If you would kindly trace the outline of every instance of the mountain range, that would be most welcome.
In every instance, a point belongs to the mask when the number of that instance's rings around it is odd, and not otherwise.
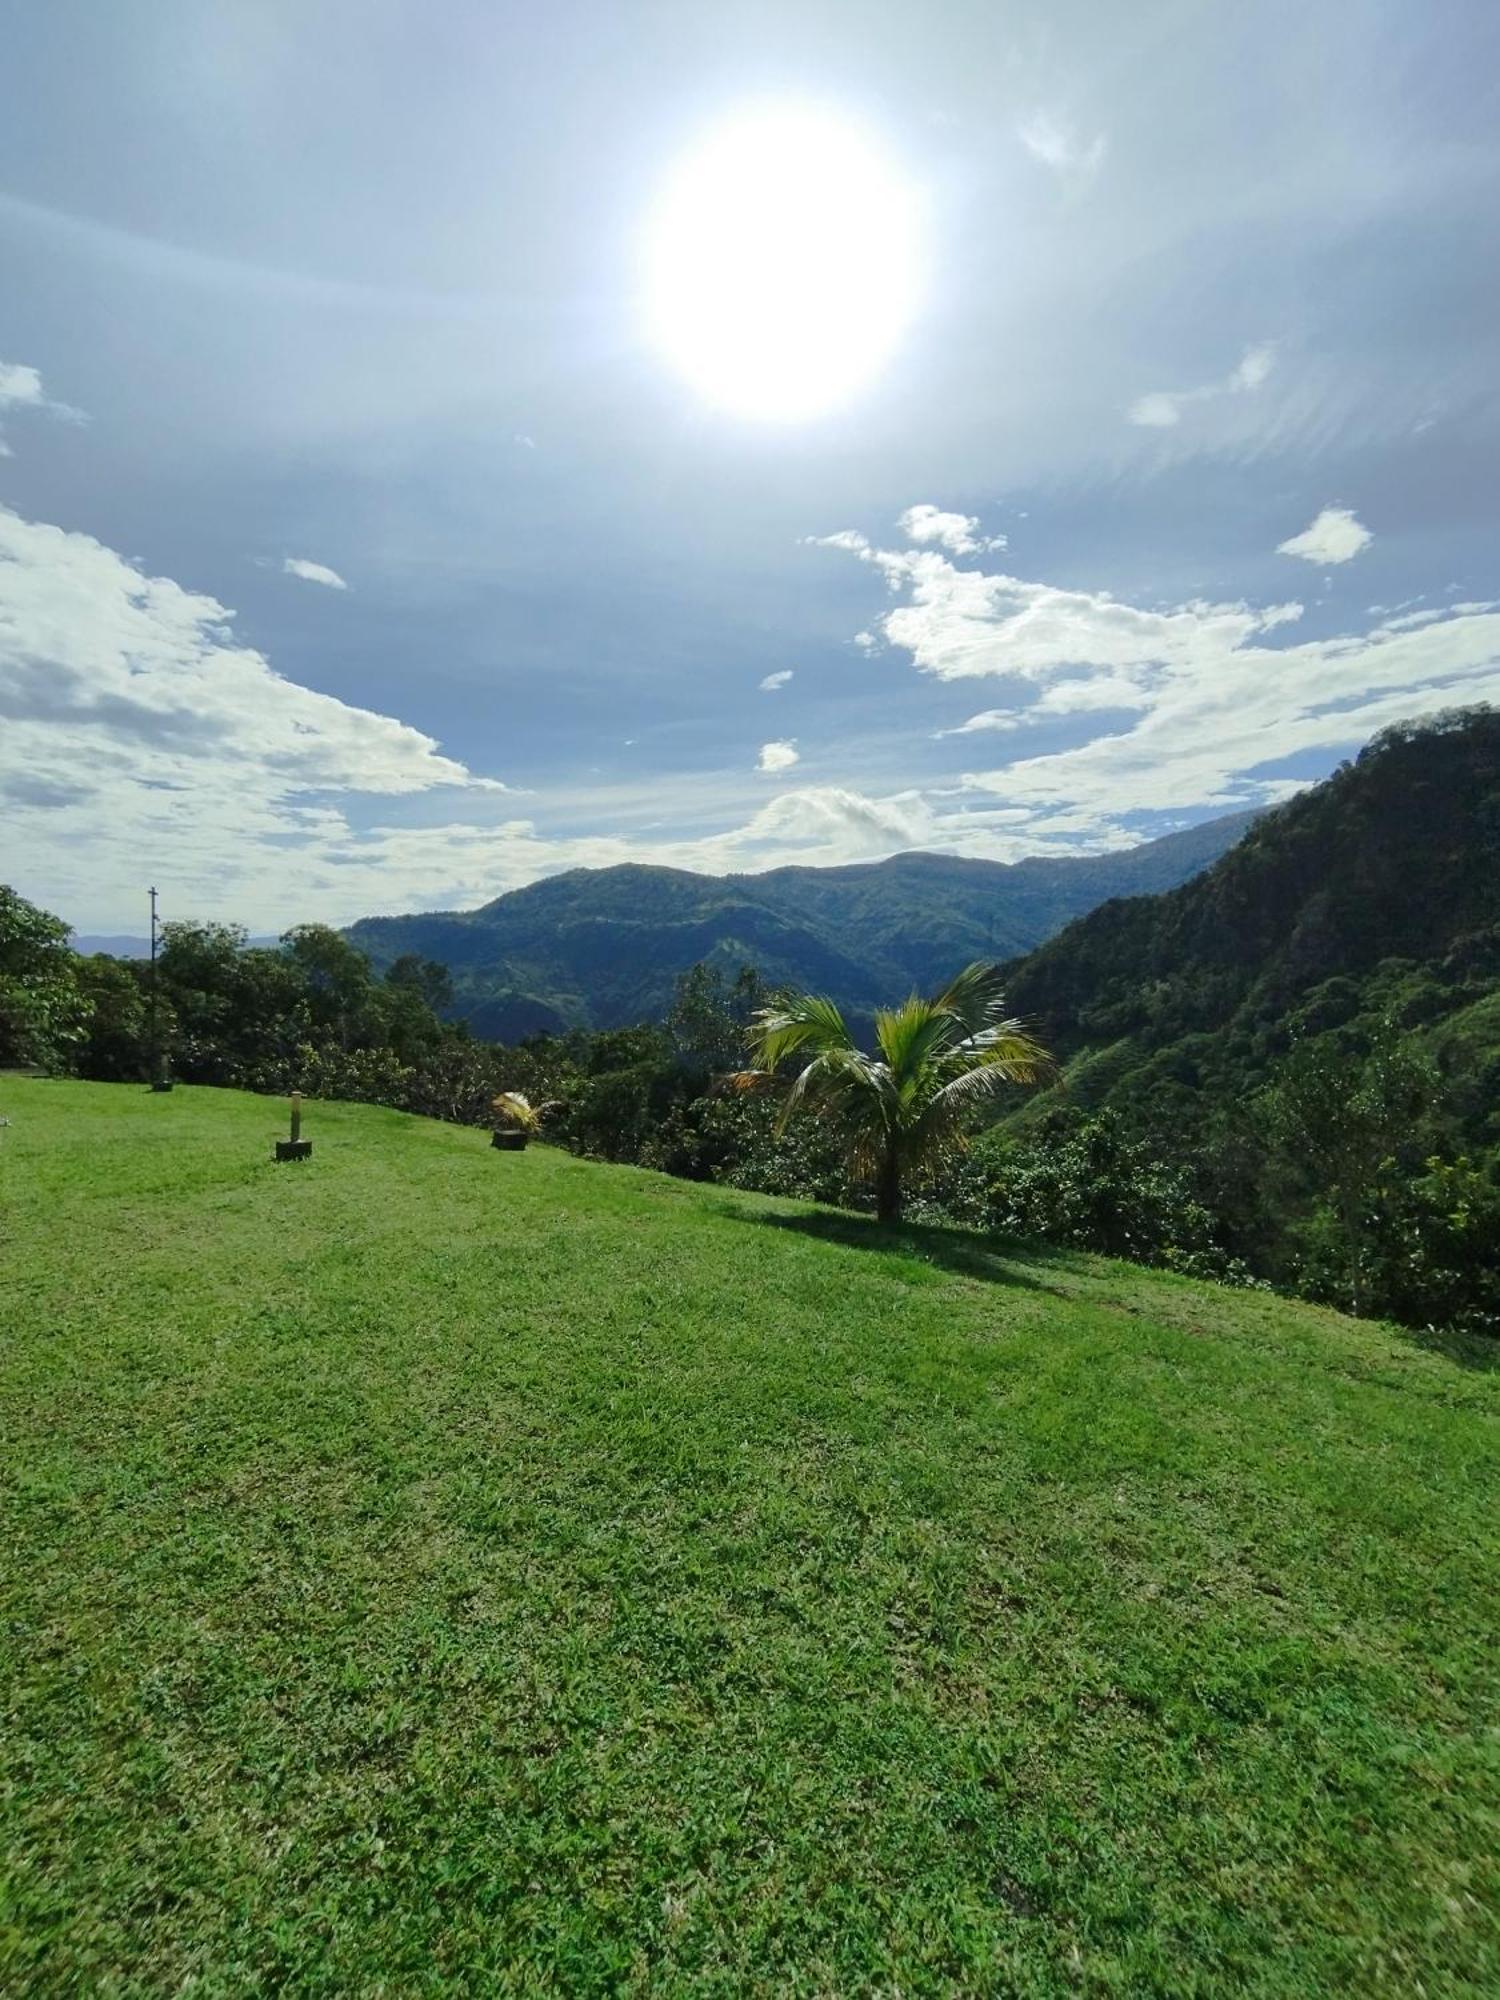
[[[731,972],[752,963],[769,982],[818,990],[861,1019],[914,987],[931,988],[974,958],[1005,959],[1024,954],[1109,898],[1146,896],[1176,887],[1219,858],[1249,829],[1256,815],[1241,812],[1106,855],[1025,858],[1012,864],[918,852],[842,867],[789,866],[759,874],[714,876],[639,864],[569,871],[508,893],[476,910],[365,918],[345,933],[380,971],[408,952],[443,963],[453,978],[455,1012],[481,1036],[501,1040],[574,1027],[607,1028],[665,1016],[679,974],[705,961]]]

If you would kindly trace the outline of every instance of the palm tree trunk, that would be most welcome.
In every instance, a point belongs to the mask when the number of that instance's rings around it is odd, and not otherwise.
[[[882,1224],[893,1224],[900,1219],[902,1200],[900,1163],[895,1143],[893,1139],[888,1144],[876,1182],[877,1219]]]

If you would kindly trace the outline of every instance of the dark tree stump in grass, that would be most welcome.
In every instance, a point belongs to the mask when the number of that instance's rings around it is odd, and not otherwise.
[[[528,1142],[528,1135],[523,1131],[496,1129],[492,1133],[492,1147],[496,1149],[517,1151],[524,1150]]]

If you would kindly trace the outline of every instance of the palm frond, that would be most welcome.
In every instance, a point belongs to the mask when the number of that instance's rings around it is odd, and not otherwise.
[[[935,1009],[950,1015],[960,1027],[965,1040],[973,1040],[995,1026],[1003,1016],[1004,1001],[1000,967],[990,962],[975,961],[963,969],[931,1003]]]
[[[954,1080],[980,1069],[997,1068],[1008,1082],[1022,1084],[1038,1083],[1053,1074],[1056,1066],[1051,1053],[1033,1036],[1029,1024],[1016,1016],[995,1022],[952,1052],[945,1066]]]
[[[809,994],[790,995],[760,1011],[752,1018],[746,1037],[757,1067],[772,1071],[786,1057],[804,1050],[823,1051],[854,1047],[853,1038],[838,1006],[826,997]]]
[[[913,995],[900,1008],[878,1012],[875,1019],[876,1040],[896,1079],[904,1082],[918,1077],[923,1068],[953,1040],[954,1021],[951,1015],[937,1010],[932,1002]]]
[[[788,1091],[777,1120],[776,1133],[782,1133],[797,1110],[805,1106],[836,1115],[851,1131],[869,1123],[880,1123],[879,1106],[889,1090],[888,1071],[855,1047],[828,1049],[818,1054],[801,1069]]]

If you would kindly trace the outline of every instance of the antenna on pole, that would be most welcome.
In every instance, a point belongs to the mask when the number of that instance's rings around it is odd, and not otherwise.
[[[157,889],[153,886],[149,888],[150,908],[149,1038],[150,1046],[149,1062],[151,1089],[157,1092],[171,1091],[172,1085],[160,1039],[157,956],[158,952],[158,926]]]

